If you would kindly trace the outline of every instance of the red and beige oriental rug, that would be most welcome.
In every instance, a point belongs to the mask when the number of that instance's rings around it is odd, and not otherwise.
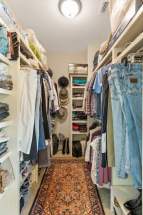
[[[85,162],[83,160],[71,159],[54,159],[50,168],[47,169],[45,174],[40,188],[34,204],[31,210],[30,215],[104,215],[104,212],[96,186],[92,184],[90,173],[86,166]]]

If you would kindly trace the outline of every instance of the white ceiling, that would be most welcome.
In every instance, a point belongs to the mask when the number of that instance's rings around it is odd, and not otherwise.
[[[104,0],[81,0],[83,5],[81,14],[74,19],[70,20],[66,18],[61,15],[58,9],[58,0],[7,0],[8,3],[13,10],[19,22],[26,28],[31,28],[35,31],[38,38],[41,42],[48,50],[53,51],[77,51],[85,49],[88,45],[94,41],[102,41],[106,39],[109,33],[110,28],[109,27],[109,17],[107,13],[102,14],[100,11],[101,2]]]

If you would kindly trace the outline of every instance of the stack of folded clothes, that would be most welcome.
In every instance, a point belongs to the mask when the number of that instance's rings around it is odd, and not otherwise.
[[[73,81],[73,86],[85,86],[87,82],[88,81],[84,78],[74,78]]]
[[[19,44],[18,37],[16,32],[8,32],[9,44],[9,51],[10,49],[9,55],[9,59],[13,60],[17,60],[19,56]]]
[[[86,124],[74,123],[73,122],[72,127],[73,131],[86,132],[87,132],[87,125]]]
[[[9,105],[5,103],[0,102],[0,121],[1,121],[7,117],[9,116]]]
[[[73,109],[82,108],[83,106],[83,101],[82,100],[78,101],[74,100],[76,101],[73,101],[73,106],[72,104],[73,108]]]
[[[26,200],[26,198],[29,192],[30,182],[30,175],[29,175],[24,182],[20,188],[20,212],[21,212],[23,207],[24,207]]]
[[[22,161],[20,164],[20,170],[21,176],[22,182],[24,178],[29,176],[31,173],[31,166],[30,161]]]
[[[11,75],[9,75],[8,70],[8,66],[6,64],[2,63],[0,63],[0,88],[2,88],[8,90],[12,90],[13,88],[13,84]]]
[[[0,156],[7,152],[8,151],[7,142],[8,141],[0,143]]]
[[[80,97],[84,97],[84,91],[80,89],[77,89],[73,91],[73,97],[77,98]]]
[[[0,139],[4,139],[8,138],[7,132],[3,129],[0,129]]]
[[[87,115],[83,112],[81,111],[77,112],[75,110],[72,114],[72,119],[75,120],[87,120]]]

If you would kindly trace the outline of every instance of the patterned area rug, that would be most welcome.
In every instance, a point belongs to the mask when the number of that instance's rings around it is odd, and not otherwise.
[[[98,192],[96,187],[92,183],[90,178],[90,174],[83,160],[69,159],[54,159],[51,166],[46,172],[36,200],[30,213],[30,215],[104,215],[104,213]]]

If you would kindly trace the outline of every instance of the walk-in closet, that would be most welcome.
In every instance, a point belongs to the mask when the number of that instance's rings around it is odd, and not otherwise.
[[[142,215],[142,118],[143,66],[143,0],[137,0],[35,0],[0,0],[0,215]]]

